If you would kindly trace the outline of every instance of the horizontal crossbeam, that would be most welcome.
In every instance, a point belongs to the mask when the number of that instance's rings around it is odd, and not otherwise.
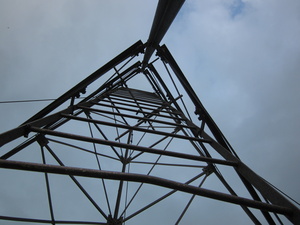
[[[223,165],[234,166],[238,166],[238,163],[234,161],[228,161],[217,159],[199,156],[197,155],[192,155],[183,153],[168,151],[157,149],[140,146],[117,142],[106,140],[95,138],[72,134],[61,132],[51,130],[43,129],[35,127],[31,127],[30,130],[41,134],[46,134],[59,137],[82,141],[99,144],[110,146],[121,147],[121,148],[130,149],[138,151],[150,153],[154,154],[163,155],[180,158],[185,159],[193,160],[197,161],[201,161],[209,163],[214,163]]]
[[[53,173],[58,174],[62,174],[95,178],[100,178],[114,180],[119,180],[137,182],[146,183],[160,186],[188,193],[210,198],[227,202],[245,206],[282,214],[286,214],[288,215],[292,214],[292,210],[288,208],[276,205],[273,205],[261,202],[219,192],[205,189],[190,185],[153,176],[131,173],[116,172],[99,170],[82,168],[61,166],[41,164],[6,160],[0,160],[0,167],[3,168],[31,171]]]

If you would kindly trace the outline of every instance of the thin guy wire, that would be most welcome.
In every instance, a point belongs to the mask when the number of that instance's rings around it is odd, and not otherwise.
[[[128,200],[128,195],[129,185],[129,181],[127,181],[126,184],[126,191],[125,198],[124,209],[125,207],[124,212],[124,217],[126,217],[126,214],[127,208],[126,208]],[[128,163],[127,172],[130,173],[130,162]],[[123,224],[124,225],[125,225],[125,220]]]
[[[139,191],[143,185],[143,183],[140,184],[140,185],[133,196],[124,210],[121,215],[121,216],[124,215],[125,212],[136,196]],[[147,175],[151,175],[150,174],[156,165],[157,161],[158,162],[162,155],[159,155],[158,157],[148,172]],[[170,144],[174,138],[172,136],[171,139],[169,141],[166,145],[164,149],[165,151],[167,148]]]
[[[114,118],[112,117],[110,117],[100,113],[92,111],[89,112],[97,115],[102,116],[109,119],[114,121]],[[122,124],[126,124],[125,125],[127,124],[119,120],[115,120],[118,122]]]
[[[69,176],[77,186],[87,198],[94,206],[106,220],[108,219],[107,215],[104,212],[98,205],[94,200],[83,187],[80,183],[73,175],[69,175]],[[48,151],[59,164],[61,166],[65,166],[64,164],[54,152],[50,147],[49,145],[45,145],[45,146]]]
[[[106,200],[110,215],[111,213],[112,215],[111,210],[111,209],[108,197],[106,186],[103,178],[100,180],[102,181],[102,185],[104,190]],[[97,151],[95,143],[91,143],[93,144],[94,152],[95,152],[95,156],[98,166],[99,170],[102,170],[100,163],[100,161],[97,155]],[[94,137],[90,123],[89,121],[88,124],[90,132],[92,138],[94,138]],[[87,117],[88,119],[88,116]]]
[[[178,225],[187,211],[190,206],[196,195],[194,194],[193,194],[186,206],[179,217],[175,224],[176,225]],[[199,187],[198,185],[199,189],[203,184],[208,176],[207,174],[206,174],[202,181],[201,180]]]
[[[26,218],[18,217],[4,216],[0,216],[0,220],[6,220],[11,221],[24,222],[28,223],[29,222],[36,223],[40,223],[47,224],[51,223],[51,220],[40,219]],[[87,225],[87,224],[92,225],[107,225],[107,223],[96,222],[84,221],[71,221],[63,220],[65,221],[59,220],[55,220],[56,224],[72,224],[72,225],[76,224]]]
[[[120,136],[118,127],[116,125],[116,129],[117,137],[119,137]],[[115,114],[113,115],[115,124],[117,124],[116,115]],[[120,149],[122,158],[123,156],[123,150],[121,146]],[[121,141],[119,138],[118,140],[119,144]],[[112,110],[114,112],[115,112],[113,107]]]
[[[297,204],[300,205],[300,203],[298,202],[288,195],[272,184],[267,181],[268,180],[262,179],[278,191],[284,195],[292,201]]]
[[[105,134],[100,128],[98,125],[99,124],[94,123],[94,125],[99,132],[105,140],[108,140],[107,136]],[[118,157],[118,162],[121,158],[121,157],[117,151],[114,146],[110,145],[110,146],[113,151]],[[88,115],[89,119],[93,119],[92,120],[94,119],[90,116],[92,115]]]
[[[158,199],[157,199],[151,203],[146,206],[142,208],[136,212],[132,214],[123,220],[126,221],[139,214],[152,206],[157,203],[161,201],[171,195],[178,191],[179,190],[174,189],[173,190],[164,195]],[[183,184],[189,184],[199,178],[205,174],[205,172],[202,172],[186,182]]]
[[[46,138],[49,140],[56,143],[68,146],[69,147],[75,148],[79,150],[81,150],[92,154],[96,154],[90,150],[80,147],[79,147],[75,145],[70,144],[65,142],[60,141],[50,138]],[[99,153],[95,153],[99,156],[105,157],[118,161],[120,160],[117,158],[115,158],[111,156],[106,155]]]
[[[282,221],[279,217],[277,213],[273,212],[273,213],[277,220],[281,225],[284,225]],[[266,202],[267,203],[269,204],[271,202],[268,201],[269,200],[264,197],[264,199]]]
[[[148,148],[152,148],[166,139],[170,137],[171,136],[165,136],[153,144],[148,147]],[[132,156],[132,160],[135,159],[144,153],[145,152],[141,152],[139,153],[133,157]],[[174,130],[176,131],[171,133],[175,133],[178,131]],[[171,141],[173,138],[175,137],[171,137]]]
[[[133,55],[128,61],[124,63],[125,64],[121,66],[119,70],[119,71],[125,67],[132,59],[136,57],[136,55]],[[118,73],[116,72],[104,83],[106,84]]]
[[[44,173],[45,177],[47,192],[49,208],[51,217],[51,223],[54,225],[55,225],[54,211],[53,210],[52,200],[50,188],[48,173],[46,172]],[[44,151],[43,146],[40,146],[41,150],[43,164],[46,164],[45,154]]]
[[[177,92],[178,96],[179,96],[181,95],[178,89],[172,76],[171,75],[171,74],[168,68],[167,67],[166,63],[163,61],[162,61],[165,68],[175,88]],[[191,117],[183,100],[182,99],[181,97],[180,99],[181,103],[182,103],[187,114],[190,120],[192,121]]]
[[[14,100],[0,101],[0,104],[13,103],[27,103],[34,102],[49,101],[53,101],[57,99],[30,99],[28,100]],[[85,97],[80,97],[77,99],[82,99]]]
[[[120,112],[118,108],[117,106],[116,108],[114,101],[112,101],[110,97],[107,98],[111,101],[110,102],[111,106],[110,104],[111,108],[115,109],[113,108],[115,108],[118,113],[120,114]],[[121,117],[124,122],[124,124],[129,125],[124,116],[121,116]]]

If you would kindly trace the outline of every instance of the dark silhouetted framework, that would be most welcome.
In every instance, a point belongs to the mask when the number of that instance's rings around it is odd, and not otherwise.
[[[0,219],[15,224],[111,224],[184,224],[191,215],[201,222],[201,210],[210,199],[218,200],[223,207],[231,207],[239,213],[243,211],[246,217],[255,224],[283,224],[282,219],[286,218],[295,224],[300,224],[300,210],[270,184],[245,165],[239,158],[201,103],[188,81],[165,45],[159,46],[160,42],[184,1],[159,1],[153,25],[147,43],[137,42],[61,96],[20,126],[0,135],[0,162],[2,182],[11,182],[11,188],[7,195],[7,204],[14,202],[21,210],[0,210]],[[17,198],[22,191],[28,196],[25,200]],[[14,178],[23,180],[22,184],[18,186]],[[40,204],[33,204],[37,199]]]

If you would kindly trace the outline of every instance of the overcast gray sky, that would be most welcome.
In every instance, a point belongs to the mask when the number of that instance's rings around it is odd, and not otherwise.
[[[300,185],[299,176],[300,140],[299,136],[300,120],[300,88],[300,0],[187,0],[185,4],[161,44],[166,44],[210,114],[223,132],[242,160],[260,175],[298,201],[300,201],[299,189]],[[148,1],[60,0],[0,0],[0,101],[12,100],[56,98],[115,56],[138,40],[146,41],[150,30],[156,7],[157,1]],[[16,127],[27,119],[38,110],[43,108],[48,103],[20,103],[16,104],[0,104],[0,132]]]

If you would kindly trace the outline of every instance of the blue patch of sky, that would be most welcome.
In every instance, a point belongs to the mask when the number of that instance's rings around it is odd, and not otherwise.
[[[243,13],[245,9],[246,4],[245,3],[243,0],[234,0],[230,6],[229,7],[231,19],[232,17],[233,19],[237,16]]]

